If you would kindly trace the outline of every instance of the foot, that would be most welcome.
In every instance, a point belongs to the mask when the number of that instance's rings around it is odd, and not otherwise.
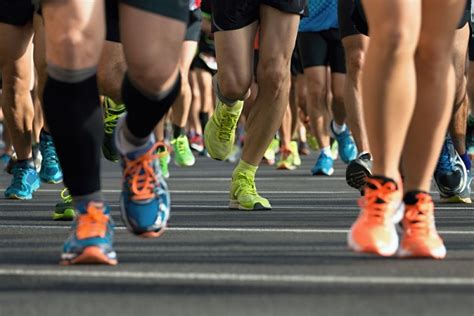
[[[36,170],[32,161],[17,161],[14,165],[12,169],[13,176],[12,181],[10,185],[5,191],[5,196],[7,199],[28,200],[32,199],[34,193],[40,186],[41,181]]]
[[[290,149],[293,155],[294,159],[295,160],[293,162],[296,167],[301,166],[301,159],[299,153],[298,145],[297,141],[291,141],[290,144]]]
[[[309,146],[307,142],[299,142],[298,151],[299,149],[299,154],[303,156],[306,156],[310,154],[310,150]]]
[[[119,162],[119,155],[114,145],[113,140],[113,133],[119,119],[126,113],[126,109],[124,104],[116,104],[112,99],[108,97],[104,97],[103,106],[104,132],[104,137],[102,145],[102,151],[105,158],[110,161],[115,162]]]
[[[162,176],[167,180],[170,176],[168,165],[171,159],[167,147],[163,142],[159,142],[158,144],[157,142],[157,154],[159,158],[159,163],[161,171]]]
[[[235,132],[240,115],[243,108],[243,101],[237,101],[236,104],[231,107],[227,106],[218,99],[217,100],[216,109],[206,125],[204,136],[205,146],[209,154],[213,159],[220,160],[225,160],[231,153],[235,140]]]
[[[113,247],[113,234],[114,224],[110,214],[110,208],[102,202],[91,201],[80,206],[77,210],[79,214],[73,223],[70,236],[66,241],[64,245],[60,263],[63,265],[82,264],[96,264],[117,265],[117,257]]]
[[[200,135],[197,134],[190,138],[190,145],[191,149],[196,151],[199,153],[203,151],[204,149],[204,144],[203,139],[201,135]]]
[[[55,205],[55,209],[52,217],[54,221],[55,220],[66,221],[70,221],[74,219],[76,215],[74,209],[72,200],[72,196],[71,196],[66,188],[62,190],[61,195],[62,202],[60,202]]]
[[[280,151],[280,157],[278,162],[277,163],[277,169],[282,170],[295,170],[296,166],[294,162],[294,156],[291,150],[287,148],[281,148]]]
[[[357,158],[351,161],[348,165],[346,171],[346,181],[348,185],[362,192],[366,184],[367,178],[372,175],[372,156],[368,153],[365,152],[360,154]]]
[[[398,254],[402,257],[413,257],[428,258],[443,259],[446,255],[446,249],[442,239],[438,234],[435,226],[434,211],[434,205],[431,196],[425,193],[418,193],[416,205],[406,204],[406,211],[402,223],[403,229],[403,233]]]
[[[166,183],[161,175],[159,163],[159,156],[156,154],[158,145],[154,143],[150,140],[147,144],[136,150],[125,154],[121,154],[121,162],[123,169],[123,184],[121,198],[121,212],[122,218],[128,229],[133,233],[142,237],[159,237],[165,230],[170,213],[170,197]],[[120,130],[115,135],[115,142],[118,148],[120,148],[118,137]]]
[[[279,147],[279,140],[275,138],[273,138],[272,141],[268,147],[264,154],[263,161],[269,165],[274,165],[275,163],[276,155],[278,151]]]
[[[335,132],[333,124],[334,122],[333,120],[330,125],[330,130],[332,135],[338,143],[338,152],[341,159],[344,163],[348,164],[352,160],[356,159],[357,155],[357,148],[354,140],[347,126],[342,132],[338,133]]]
[[[361,210],[356,222],[352,226],[348,236],[348,242],[349,248],[356,252],[371,253],[383,256],[393,256],[397,250],[399,241],[395,225],[399,223],[403,216],[404,205],[402,201],[402,191],[393,180],[375,178],[369,178],[364,195],[360,200]]]
[[[312,175],[320,175],[331,176],[334,172],[334,167],[333,169],[334,162],[333,158],[329,155],[322,151],[319,156],[314,166],[311,170]]]
[[[173,139],[171,142],[175,156],[174,157],[175,164],[180,167],[189,167],[195,165],[195,158],[190,148],[188,139],[186,135],[182,135],[177,138]]]
[[[63,175],[59,161],[54,144],[52,136],[42,131],[40,135],[40,150],[42,157],[41,169],[39,175],[42,181],[46,183],[55,184],[63,182]]]
[[[271,206],[268,200],[262,197],[257,193],[255,183],[255,179],[253,175],[243,172],[234,172],[231,185],[230,194],[230,200],[229,207],[230,209],[249,210],[271,210]]]

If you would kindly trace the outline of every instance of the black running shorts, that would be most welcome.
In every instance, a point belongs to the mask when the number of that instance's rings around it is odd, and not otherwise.
[[[213,31],[226,31],[240,29],[258,20],[260,5],[267,5],[275,8],[281,11],[299,15],[303,14],[306,6],[306,0],[212,0],[213,18]]]
[[[35,6],[33,5],[31,0],[0,0],[0,23],[8,24],[18,26],[23,26],[29,23],[33,20],[33,16],[35,11]]]
[[[473,33],[474,27],[474,22],[471,22],[470,25],[470,36],[471,34],[469,41],[468,52],[469,60],[470,62],[474,62],[474,31]]]
[[[339,28],[340,34],[342,39],[348,36],[357,35],[361,34],[357,28],[353,20],[352,16],[356,8],[355,5],[354,0],[338,0],[338,14]]]
[[[178,20],[182,21],[187,23],[189,12],[189,0],[119,0],[123,3],[137,8],[146,11]]]
[[[189,11],[189,16],[187,28],[185,36],[185,41],[191,41],[198,42],[200,38],[202,21],[202,14],[201,9],[195,9],[197,10]]]
[[[294,49],[292,54],[291,63],[291,74],[292,76],[296,76],[304,73],[304,68],[301,60],[300,53],[298,48],[298,44],[297,44]],[[298,38],[297,41],[298,43]]]
[[[344,50],[339,35],[339,31],[336,29],[327,30],[318,32],[302,32],[298,33],[298,42],[297,40],[301,61],[304,69],[316,66],[330,66],[332,73],[346,73]]]

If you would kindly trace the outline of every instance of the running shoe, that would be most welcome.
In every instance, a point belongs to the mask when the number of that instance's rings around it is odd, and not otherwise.
[[[79,214],[73,222],[71,233],[64,245],[60,264],[64,265],[81,264],[96,264],[117,265],[117,257],[113,247],[114,224],[110,214],[110,207],[103,204],[103,202],[90,201],[79,206],[77,210]]]
[[[204,139],[207,150],[209,154],[213,159],[220,160],[225,160],[231,153],[235,140],[235,133],[238,121],[243,108],[243,101],[238,101],[231,108],[223,103],[217,98],[215,111],[209,120],[205,127]]]
[[[436,229],[434,215],[434,205],[431,196],[425,193],[419,193],[417,196],[417,203],[412,205],[408,204],[405,205],[406,209],[404,217],[402,221],[403,232],[398,255],[402,257],[416,257],[442,259],[446,257],[446,249],[443,242]]]
[[[269,165],[273,165],[275,164],[276,156],[277,153],[279,148],[279,141],[277,138],[273,138],[270,144],[264,154],[263,161]]]
[[[333,158],[329,155],[328,155],[324,152],[322,150],[315,164],[311,170],[312,175],[320,175],[331,176],[334,172],[334,167],[333,169],[334,162]]]
[[[242,172],[234,172],[232,179],[231,187],[230,192],[230,200],[229,207],[230,209],[249,210],[271,210],[271,206],[268,200],[260,196],[257,192],[255,184],[255,179],[254,175],[248,173]]]
[[[384,180],[377,178],[369,178],[365,190],[364,196],[360,198],[359,203],[361,210],[356,221],[352,226],[348,236],[348,244],[349,248],[356,252],[373,253],[383,256],[393,256],[397,250],[399,243],[396,227],[403,217],[404,205],[402,199],[402,189],[397,187],[396,182]]]
[[[39,173],[41,169],[42,159],[41,150],[40,152],[39,144],[33,144],[32,149],[32,155],[34,164],[37,171]]]
[[[469,156],[471,160],[474,160],[474,118],[473,114],[470,114],[468,118],[467,128],[466,135],[466,149]]]
[[[301,159],[299,153],[298,146],[298,142],[296,141],[291,141],[290,144],[290,149],[294,157],[294,165],[298,167],[299,166],[301,166]]]
[[[56,184],[63,182],[63,175],[59,161],[54,144],[52,136],[42,131],[40,135],[40,150],[42,157],[41,169],[39,174],[42,181],[46,183]]]
[[[307,143],[309,146],[311,150],[315,151],[319,150],[319,145],[317,140],[314,135],[313,135],[307,131],[306,137],[307,139]]]
[[[333,121],[330,124],[330,130],[333,137],[337,140],[338,146],[338,152],[340,157],[343,162],[347,164],[353,160],[357,158],[357,148],[354,139],[350,133],[349,128],[346,127],[340,134],[336,133],[333,128]]]
[[[75,213],[72,200],[72,196],[70,195],[68,190],[66,188],[62,190],[61,195],[62,202],[60,202],[55,205],[55,209],[52,216],[53,220],[69,221],[74,219],[76,214]]]
[[[470,192],[470,172],[467,171],[464,163],[454,147],[451,138],[447,137],[444,142],[443,146],[434,175],[434,179],[440,193],[441,202],[450,203],[471,203]]]
[[[175,164],[180,167],[189,167],[195,165],[195,158],[193,154],[189,145],[188,138],[186,135],[182,135],[176,138],[171,141],[171,145],[175,154],[174,157]]]
[[[190,145],[191,149],[196,151],[200,153],[201,152],[204,150],[204,144],[203,139],[201,135],[195,134],[194,136],[190,138]]]
[[[6,189],[4,194],[7,199],[28,200],[32,199],[32,195],[35,191],[39,189],[41,182],[37,172],[32,161],[17,161],[14,165],[12,169],[13,177],[10,186]]]
[[[309,146],[307,142],[302,142],[300,141],[298,145],[298,150],[300,155],[306,156],[310,154],[310,150]]]
[[[363,152],[355,159],[350,162],[347,167],[346,172],[346,181],[348,185],[362,192],[366,184],[367,178],[372,175],[372,157],[370,153]]]
[[[168,165],[170,161],[170,155],[165,144],[161,142],[160,142],[158,143],[157,144],[157,153],[159,157],[159,163],[161,171],[162,176],[167,180],[170,176]]]
[[[102,146],[102,151],[105,158],[110,161],[115,162],[119,162],[119,154],[114,146],[113,139],[113,133],[118,121],[126,112],[126,108],[124,104],[119,104],[115,103],[112,99],[108,97],[104,97],[103,104],[104,135]]]
[[[13,173],[12,171],[15,164],[17,160],[17,157],[15,152],[12,153],[14,154],[8,155],[7,153],[7,157],[5,157],[6,164],[5,165],[4,169],[7,173],[12,175]]]
[[[339,147],[338,143],[335,139],[331,139],[330,141],[331,145],[331,147],[330,147],[333,160],[337,160],[339,156]]]
[[[5,169],[11,159],[12,158],[11,155],[10,155],[6,153],[2,153],[4,154],[0,155],[0,161],[3,165]]]
[[[289,149],[285,148],[281,148],[280,151],[280,157],[278,162],[277,163],[277,169],[282,170],[295,170],[296,166],[294,162],[294,156],[293,152]]]
[[[142,237],[159,237],[165,230],[170,213],[170,198],[166,183],[161,175],[159,163],[159,155],[156,154],[158,144],[154,144],[151,140],[148,144],[142,148],[121,156],[121,160],[123,169],[123,185],[121,197],[121,212],[122,218],[128,229],[133,233]],[[115,142],[118,143],[118,132],[115,135]]]
[[[230,155],[224,160],[231,163],[237,163],[239,160],[240,159],[242,150],[240,146],[236,144],[235,144],[232,149]],[[205,149],[204,153],[206,151]]]

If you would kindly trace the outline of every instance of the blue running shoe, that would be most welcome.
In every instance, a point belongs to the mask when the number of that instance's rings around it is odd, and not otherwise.
[[[338,149],[339,155],[342,161],[347,164],[351,161],[357,158],[358,151],[354,140],[347,126],[344,131],[338,134],[334,131],[333,127],[333,123],[331,120],[330,126],[330,130],[333,137],[337,140],[338,144]]]
[[[113,234],[114,224],[110,214],[110,207],[101,202],[90,201],[77,207],[78,215],[72,225],[72,230],[70,235],[64,245],[60,264],[64,265],[79,264],[100,264],[117,265],[117,260],[116,253],[113,248]]]
[[[170,214],[170,198],[166,183],[161,174],[159,162],[159,156],[156,154],[158,145],[151,141],[147,145],[140,149],[121,156],[124,180],[121,197],[121,213],[123,221],[131,232],[142,237],[146,237],[155,238],[160,236],[165,230]],[[115,142],[118,143],[118,131],[115,135]]]
[[[334,172],[334,167],[333,169],[334,161],[330,153],[329,155],[322,151],[319,156],[314,166],[311,170],[312,175],[322,175],[331,176]]]
[[[471,203],[470,194],[470,181],[471,183],[470,171],[466,170],[466,166],[455,149],[450,137],[447,137],[444,142],[442,149],[434,175],[434,179],[438,188],[442,202],[455,203]]]
[[[41,169],[39,174],[42,181],[46,183],[56,184],[63,182],[63,174],[60,166],[59,161],[53,141],[52,136],[48,134],[41,130],[40,139],[40,151],[42,156]]]
[[[27,160],[25,161],[17,161],[14,165],[12,169],[13,176],[11,184],[5,191],[5,198],[10,199],[27,200],[32,199],[32,194],[39,188],[41,183],[33,162]]]

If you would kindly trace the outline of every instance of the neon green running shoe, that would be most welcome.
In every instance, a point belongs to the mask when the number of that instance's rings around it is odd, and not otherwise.
[[[159,157],[159,163],[162,175],[166,179],[170,177],[170,175],[168,165],[170,161],[170,155],[165,144],[163,143],[157,145],[157,153]]]
[[[296,141],[291,141],[290,144],[290,149],[293,156],[293,162],[295,166],[301,166],[301,159],[299,153],[298,142]]]
[[[112,99],[108,97],[104,97],[103,106],[104,132],[104,138],[103,142],[102,147],[103,154],[106,159],[113,162],[119,162],[119,156],[115,147],[113,143],[113,133],[117,123],[120,118],[125,115],[126,109],[124,104],[116,104]]]
[[[319,150],[319,146],[318,142],[315,137],[315,136],[308,132],[307,132],[306,136],[308,145],[309,145],[310,149],[314,151],[318,151]]]
[[[279,148],[279,141],[277,138],[273,138],[269,146],[265,152],[263,158],[266,163],[270,165],[274,165],[275,163],[276,153],[278,152]]]
[[[190,148],[188,139],[186,135],[182,135],[177,138],[173,139],[171,142],[172,147],[175,154],[174,159],[176,165],[180,167],[189,167],[195,165],[195,158]]]
[[[248,173],[242,172],[238,172],[233,174],[230,192],[230,200],[229,207],[230,209],[249,210],[271,210],[271,206],[268,200],[262,197],[257,193],[255,184],[255,180],[254,175]]]
[[[333,142],[331,146],[331,152],[333,160],[337,160],[339,156],[338,143],[337,141],[333,141]]]
[[[280,148],[280,158],[278,162],[277,163],[277,169],[280,170],[295,170],[296,166],[294,162],[294,155],[291,150],[286,148],[282,148],[281,150]]]
[[[62,202],[56,204],[54,212],[52,216],[53,220],[59,220],[70,221],[74,219],[76,214],[75,213],[72,201],[72,197],[69,193],[67,189],[68,188],[66,188],[62,190],[61,195]]]
[[[231,107],[227,106],[218,99],[217,99],[215,112],[213,114],[206,125],[204,134],[205,146],[211,158],[218,160],[224,160],[231,154],[235,140],[235,132],[239,118],[243,108],[243,101],[237,101],[236,104]]]

